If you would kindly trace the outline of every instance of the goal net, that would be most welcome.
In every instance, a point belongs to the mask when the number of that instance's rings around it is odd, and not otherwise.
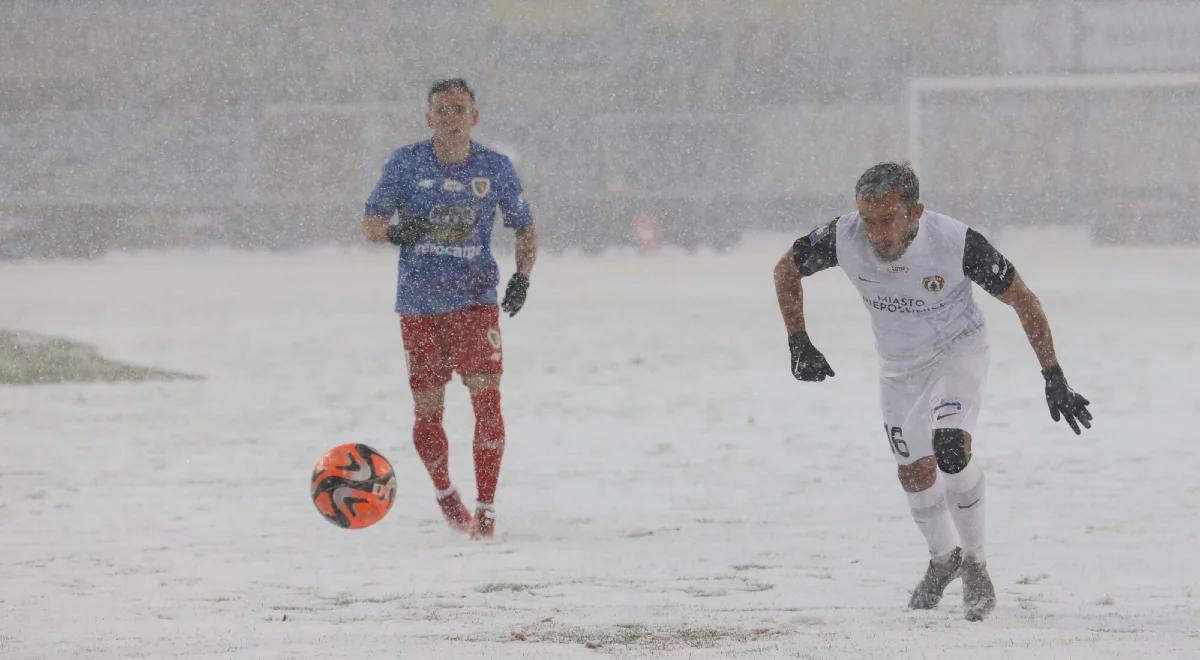
[[[1108,240],[1197,240],[1197,229],[1190,213],[1200,193],[1200,75],[1166,74],[918,78],[908,84],[908,156],[920,173],[924,200],[968,219],[992,225],[1057,223],[1089,225],[1097,238]]]

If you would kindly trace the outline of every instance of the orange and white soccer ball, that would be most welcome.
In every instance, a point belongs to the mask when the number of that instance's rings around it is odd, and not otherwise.
[[[366,444],[349,443],[335,447],[322,456],[313,471],[311,482],[311,497],[318,511],[330,522],[342,528],[359,529],[373,525],[383,518],[391,508],[396,488],[396,479],[391,465],[387,459]]]

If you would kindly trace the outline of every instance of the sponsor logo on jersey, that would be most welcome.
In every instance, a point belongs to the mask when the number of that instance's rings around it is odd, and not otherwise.
[[[462,192],[465,188],[464,184],[458,181],[451,179],[444,179],[441,190],[449,192]]]
[[[477,257],[481,254],[482,248],[478,246],[452,246],[427,243],[418,244],[414,249],[414,254],[419,255],[428,255],[447,256],[465,259],[473,259]]]
[[[910,271],[909,267],[903,265],[893,264],[889,264],[887,268],[888,272],[895,275],[908,273]]]
[[[478,177],[471,180],[471,187],[473,192],[477,198],[482,198],[486,196],[490,190],[490,179],[485,177]]]
[[[873,299],[863,295],[862,299],[867,306],[874,310],[892,313],[901,313],[924,314],[940,310],[946,307],[947,302],[943,301],[933,304],[929,304],[924,300],[917,298],[894,296],[887,294],[879,294]]]
[[[924,288],[932,293],[939,293],[944,288],[945,282],[944,278],[939,275],[925,276],[922,281],[922,285]]]
[[[418,186],[425,189],[430,189],[434,186],[435,182],[433,179],[423,179],[418,182]]]
[[[470,242],[474,236],[475,220],[475,212],[472,206],[448,204],[439,204],[431,210],[428,217],[431,227],[427,236],[435,242],[446,244],[458,244]]]

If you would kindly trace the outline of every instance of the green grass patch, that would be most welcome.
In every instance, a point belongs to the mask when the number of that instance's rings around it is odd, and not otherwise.
[[[64,338],[21,331],[0,330],[0,384],[28,385],[73,382],[107,382],[165,380],[200,380],[202,376],[123,363],[107,359],[100,355],[94,346]]]
[[[731,644],[739,644],[760,639],[760,631],[750,631],[738,629],[698,626],[667,627],[650,627],[637,624],[621,624],[611,627],[591,628],[550,625],[535,625],[514,634],[514,638],[522,641],[585,645],[590,648],[616,647],[633,647],[657,650],[688,649],[706,649]]]

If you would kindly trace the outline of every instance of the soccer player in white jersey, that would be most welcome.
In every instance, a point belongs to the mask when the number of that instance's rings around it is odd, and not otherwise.
[[[1090,425],[1089,401],[1071,389],[1057,360],[1048,321],[1038,300],[1009,261],[980,234],[954,218],[925,209],[919,200],[918,178],[907,164],[881,163],[868,169],[856,182],[856,212],[844,215],[798,239],[774,267],[777,300],[788,332],[792,374],[800,381],[821,381],[835,374],[823,354],[812,345],[806,331],[801,279],[838,265],[857,289],[871,317],[881,367],[880,390],[885,432],[898,466],[898,478],[907,495],[914,520],[927,541],[931,557],[925,574],[911,595],[910,609],[931,609],[937,605],[950,581],[962,576],[965,619],[979,622],[995,608],[995,592],[987,571],[984,550],[985,480],[977,461],[972,461],[972,435],[979,412],[988,364],[988,346],[983,317],[972,297],[972,282],[1014,308],[1043,371],[1046,398],[1053,421],[1063,418],[1077,434]]]

